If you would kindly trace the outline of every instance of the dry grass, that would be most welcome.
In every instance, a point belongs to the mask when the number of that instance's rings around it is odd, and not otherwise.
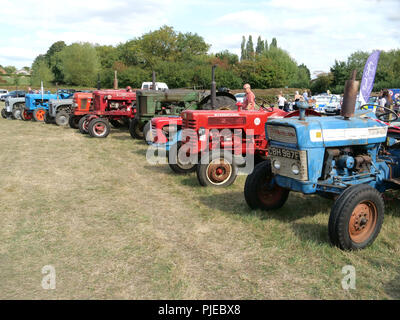
[[[332,202],[319,198],[292,194],[283,209],[269,214],[248,210],[243,197],[244,177],[240,177],[232,187],[217,190],[199,187],[195,175],[181,176],[173,174],[167,165],[151,166],[145,160],[146,146],[142,141],[133,141],[127,131],[114,129],[106,140],[92,139],[71,129],[38,123],[0,119],[0,274],[0,298],[5,299],[278,299],[396,299],[400,298],[400,245],[398,239],[400,227],[399,201],[389,203],[383,230],[373,246],[361,252],[347,253],[330,246],[327,234],[327,221]],[[342,267],[349,264],[355,266],[357,273],[357,290],[346,291],[341,288]],[[44,290],[41,286],[43,265],[52,265],[56,268],[57,290]]]

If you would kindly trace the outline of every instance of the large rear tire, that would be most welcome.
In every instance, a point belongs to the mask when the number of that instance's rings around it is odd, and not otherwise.
[[[69,121],[69,114],[65,111],[60,111],[56,113],[55,121],[58,126],[64,126],[68,125]]]
[[[342,192],[332,207],[328,225],[329,237],[332,244],[344,250],[359,250],[371,245],[378,235],[384,220],[384,202],[381,194],[374,188],[368,185],[355,185]]]
[[[21,115],[22,111],[20,106],[17,105],[13,107],[12,114],[13,119],[20,120],[21,120]]]
[[[287,200],[290,191],[279,186],[274,182],[271,168],[271,164],[269,160],[266,160],[256,165],[252,173],[247,176],[244,188],[244,193],[245,199],[250,208],[253,209],[272,210],[281,208]]]
[[[171,146],[167,154],[169,167],[176,173],[181,174],[185,174],[193,172],[196,170],[197,163],[191,164],[192,163],[184,164],[179,161],[179,151],[182,145],[182,141],[178,141],[178,142]]]
[[[33,117],[35,121],[40,122],[44,122],[46,110],[42,108],[38,108],[33,111]]]
[[[130,124],[129,129],[130,135],[131,133],[132,138],[137,139],[144,139],[144,135],[143,130],[145,124],[141,122],[136,119],[133,119]]]
[[[88,131],[90,136],[96,138],[105,138],[109,135],[111,128],[111,127],[107,119],[99,118],[95,118],[90,121],[88,127]]]
[[[197,166],[197,176],[199,183],[203,186],[221,187],[225,187],[233,184],[237,176],[238,168],[234,161],[231,153],[226,151],[220,152],[214,152],[206,153],[201,156],[199,164]]]

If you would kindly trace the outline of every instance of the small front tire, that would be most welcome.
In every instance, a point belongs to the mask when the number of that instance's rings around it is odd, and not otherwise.
[[[109,135],[111,128],[110,124],[109,123],[106,119],[99,118],[95,118],[90,121],[88,127],[88,131],[90,136],[96,138],[105,138]]]

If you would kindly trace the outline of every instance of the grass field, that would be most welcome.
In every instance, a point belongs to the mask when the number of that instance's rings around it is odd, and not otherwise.
[[[172,173],[167,165],[154,166],[147,163],[145,156],[147,147],[143,142],[132,140],[127,130],[113,129],[107,139],[92,139],[71,129],[40,123],[0,119],[0,299],[400,299],[400,201],[388,201],[384,225],[378,238],[372,246],[361,252],[343,252],[328,243],[327,224],[332,202],[315,196],[306,197],[299,194],[291,194],[284,208],[272,213],[249,210],[243,198],[244,176],[239,177],[233,186],[223,189],[200,188],[195,175],[179,176]],[[44,265],[53,265],[56,271],[56,290],[44,290],[41,285],[43,275],[41,271]],[[356,268],[356,290],[342,290],[342,269],[347,264]]]

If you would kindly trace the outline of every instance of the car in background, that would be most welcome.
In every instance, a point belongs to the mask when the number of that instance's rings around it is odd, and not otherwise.
[[[6,94],[1,96],[0,100],[3,101],[4,101],[9,97],[13,98],[20,97],[25,97],[26,93],[25,91],[19,90],[13,90],[15,91],[11,91]]]
[[[166,83],[162,82],[155,82],[155,90],[167,90],[169,89]],[[151,82],[143,82],[141,86],[141,89],[144,90],[153,90],[153,83]]]
[[[325,108],[328,103],[329,105],[330,99],[331,101],[331,96],[325,93],[324,94],[316,95],[317,96],[313,96],[310,98],[316,102],[312,104],[314,105],[313,106],[314,110],[322,114],[325,114]]]
[[[343,99],[339,96],[341,95],[332,95],[329,101],[325,106],[324,108],[325,114],[330,115],[339,115],[340,113],[342,101]]]
[[[1,98],[1,101],[3,96],[8,94],[8,90],[4,89],[0,89],[0,100]]]

